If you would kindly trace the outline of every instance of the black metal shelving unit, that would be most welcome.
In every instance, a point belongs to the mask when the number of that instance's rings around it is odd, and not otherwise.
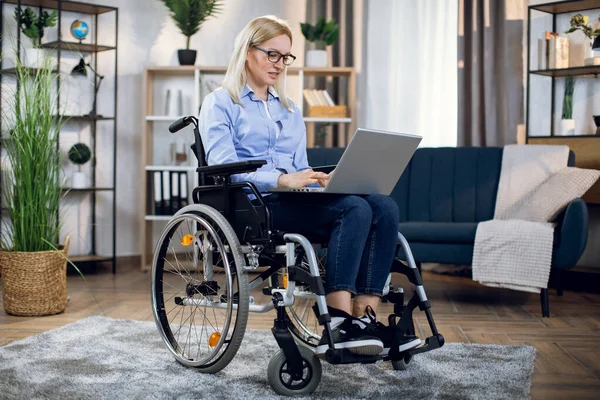
[[[83,189],[63,188],[64,194],[75,193],[85,193],[91,195],[91,252],[87,254],[69,256],[73,262],[84,263],[111,262],[113,275],[116,273],[116,183],[117,176],[116,167],[117,112],[118,74],[118,8],[114,7],[67,0],[0,0],[0,33],[4,33],[4,9],[6,5],[37,8],[38,13],[44,10],[58,10],[57,39],[43,43],[42,47],[56,52],[57,62],[57,72],[60,71],[61,53],[73,51],[92,57],[90,64],[95,71],[103,72],[98,70],[98,61],[97,52],[114,51],[114,74],[113,115],[108,116],[90,115],[63,115],[59,116],[70,121],[89,124],[90,128],[92,145],[92,171],[91,186]],[[112,186],[108,187],[96,187],[97,166],[96,162],[97,126],[98,121],[107,121],[112,124],[112,141],[113,145],[112,164],[113,169]],[[97,196],[97,192],[112,192],[112,210],[110,210],[112,219],[112,256],[104,256],[97,254],[96,244]],[[92,17],[93,21],[90,28],[93,32],[92,43],[83,43],[67,41],[62,38],[61,30],[63,21],[63,12],[86,14]],[[98,43],[98,15],[110,13],[114,16],[114,44]],[[2,60],[0,57],[0,85],[4,76],[15,74],[14,68],[2,69]],[[17,27],[16,31],[17,57],[20,57],[21,39],[21,32]],[[60,74],[57,74],[57,103],[60,104]],[[98,80],[94,77],[94,105],[96,101]],[[0,50],[2,47],[2,35],[0,35]],[[35,73],[35,69],[31,69],[31,73]]]
[[[526,81],[527,93],[526,116],[526,139],[528,143],[530,138],[552,138],[559,137],[564,139],[567,136],[555,136],[554,120],[555,106],[554,102],[555,94],[555,83],[556,79],[568,76],[591,77],[599,78],[600,73],[600,66],[594,65],[555,69],[531,70],[531,24],[533,11],[543,12],[552,15],[552,31],[556,33],[557,27],[557,17],[561,14],[577,12],[583,12],[596,9],[600,9],[600,0],[570,0],[565,1],[532,5],[528,6],[527,49],[527,68]],[[549,77],[551,80],[551,89],[550,136],[530,136],[530,113],[531,95],[530,91],[532,75]],[[596,137],[600,139],[600,136],[590,135],[578,135],[574,136],[568,136],[569,139],[573,138]]]

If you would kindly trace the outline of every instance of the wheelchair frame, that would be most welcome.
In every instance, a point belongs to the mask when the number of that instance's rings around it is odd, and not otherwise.
[[[403,273],[415,287],[413,295],[405,305],[402,289],[392,290],[384,296],[394,305],[394,313],[387,319],[395,325],[396,334],[388,354],[373,356],[360,356],[343,349],[334,349],[330,320],[325,298],[325,291],[313,245],[307,238],[300,234],[279,232],[273,228],[271,214],[256,186],[250,182],[231,183],[231,175],[254,171],[267,162],[262,160],[254,160],[207,167],[196,117],[183,117],[168,128],[173,133],[190,124],[194,125],[194,143],[191,147],[198,160],[198,186],[194,188],[192,194],[193,204],[183,208],[175,214],[174,219],[186,214],[198,204],[210,207],[223,215],[239,239],[241,251],[248,263],[243,266],[244,273],[255,270],[259,267],[261,259],[269,261],[270,267],[248,283],[248,290],[256,289],[270,279],[276,278],[279,271],[283,268],[287,269],[287,287],[281,288],[276,281],[262,292],[271,296],[271,301],[261,305],[249,304],[248,311],[262,313],[275,309],[277,313],[272,332],[281,350],[271,361],[278,359],[279,370],[273,372],[269,365],[269,382],[278,393],[289,395],[310,393],[315,389],[320,378],[320,365],[313,370],[318,372],[309,379],[314,379],[298,389],[272,380],[281,380],[282,362],[287,364],[286,373],[290,375],[292,380],[302,380],[305,363],[315,366],[320,362],[305,351],[299,347],[290,330],[290,321],[285,308],[293,305],[295,297],[314,296],[316,301],[315,313],[319,322],[324,328],[324,334],[328,336],[329,348],[325,354],[325,360],[331,364],[372,363],[381,360],[391,361],[395,369],[404,369],[414,355],[441,347],[444,343],[444,337],[437,331],[420,275],[406,239],[398,232],[398,248],[402,247],[407,258],[407,266],[395,257],[391,272]],[[399,353],[397,339],[407,333],[414,333],[413,312],[416,307],[425,312],[432,334],[425,339],[425,344]],[[184,306],[203,301],[205,307],[224,308],[223,304],[206,300],[194,300],[193,295],[188,298],[176,300]],[[302,283],[310,288],[310,293],[297,291],[297,283]],[[155,318],[158,325],[158,311],[153,298]],[[308,271],[301,263],[305,256],[308,264]],[[159,246],[158,242],[155,254],[155,264]],[[253,195],[255,199],[250,201],[248,194]],[[286,259],[282,262],[278,259],[282,255]],[[396,317],[401,318],[396,325]]]

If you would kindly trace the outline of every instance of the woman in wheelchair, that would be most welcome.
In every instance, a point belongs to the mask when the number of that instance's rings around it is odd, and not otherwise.
[[[198,185],[192,192],[193,203],[179,210],[162,231],[154,252],[152,275],[152,301],[155,320],[164,342],[179,363],[213,374],[228,365],[241,345],[249,312],[267,312],[276,308],[277,315],[272,332],[281,350],[272,357],[267,371],[269,383],[280,395],[309,394],[317,387],[321,374],[320,358],[334,364],[389,360],[397,371],[405,369],[413,355],[441,347],[444,340],[436,329],[422,282],[407,241],[398,231],[399,209],[391,198],[381,195],[348,195],[270,192],[271,188],[300,188],[309,185],[326,186],[329,174],[309,167],[307,160],[305,124],[299,109],[286,95],[286,69],[296,58],[291,54],[292,34],[288,23],[271,15],[253,19],[236,38],[234,52],[222,86],[204,98],[199,117],[183,117],[168,127],[172,134],[193,122],[194,126],[194,152],[198,159]],[[423,343],[414,335],[413,310],[418,307],[426,313],[432,335]],[[390,271],[404,274],[414,286],[413,295],[405,305],[402,288],[390,290]],[[387,317],[388,325],[377,321],[376,313],[383,294],[394,305],[394,312]],[[255,304],[250,292],[261,289],[272,300],[265,304]],[[248,283],[248,272],[267,265],[266,269]],[[406,264],[394,256],[399,247],[405,252]],[[324,327],[322,336],[316,332],[320,325]],[[283,270],[283,285],[277,278]]]
[[[307,162],[306,147],[306,130],[300,110],[286,95],[286,67],[293,63],[295,56],[291,54],[292,31],[286,22],[273,17],[259,17],[250,22],[238,36],[232,58],[222,87],[214,91],[204,99],[199,118],[199,128],[209,166],[254,159],[266,159],[267,163],[255,172],[232,176],[233,180],[253,182],[262,193],[265,203],[271,211],[274,228],[282,231],[295,232],[311,237],[325,238],[328,249],[326,272],[326,296],[336,348],[345,348],[354,353],[364,355],[377,355],[384,351],[385,345],[377,331],[375,315],[392,263],[397,243],[398,206],[391,198],[377,194],[367,196],[282,193],[268,193],[267,189],[274,187],[300,188],[312,184],[326,185],[328,174],[313,171]],[[400,345],[400,351],[419,346],[420,340],[414,336],[407,336]],[[327,336],[323,335],[316,349],[316,355],[323,355],[328,348]]]

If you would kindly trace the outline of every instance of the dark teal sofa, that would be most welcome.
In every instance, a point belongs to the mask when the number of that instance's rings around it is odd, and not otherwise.
[[[415,259],[419,263],[425,262],[468,265],[472,263],[473,247],[478,222],[493,219],[502,159],[503,147],[464,147],[460,148],[418,148],[390,196],[398,203],[400,212],[399,229],[409,243]],[[573,268],[581,256],[587,243],[588,221],[587,206],[582,199],[574,199],[557,218],[557,226],[555,230],[552,269],[553,273]],[[344,148],[313,148],[308,150],[308,158],[310,166],[331,165],[337,164]],[[544,316],[548,315],[548,289],[541,292],[542,309]],[[571,150],[569,157],[569,165],[574,165],[574,155]],[[404,259],[402,249],[399,258]],[[563,293],[558,285],[559,295]]]

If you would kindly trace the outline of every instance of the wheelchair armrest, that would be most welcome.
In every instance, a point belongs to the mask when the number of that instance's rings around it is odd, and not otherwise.
[[[204,174],[209,177],[220,176],[227,177],[231,175],[256,171],[259,168],[268,162],[264,160],[248,160],[245,161],[208,166],[198,167],[197,172]]]
[[[329,173],[335,169],[337,165],[325,165],[327,166],[323,166],[313,167],[312,170],[316,172],[320,172]]]

